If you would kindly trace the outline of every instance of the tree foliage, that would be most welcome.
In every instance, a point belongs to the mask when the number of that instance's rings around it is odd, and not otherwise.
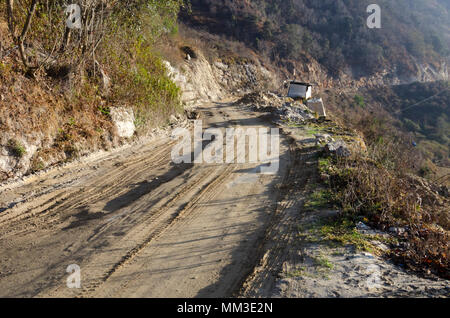
[[[192,25],[206,27],[210,31],[231,36],[256,48],[255,39],[263,39],[272,50],[269,54],[274,60],[293,59],[299,58],[304,54],[309,54],[329,69],[330,73],[337,73],[347,66],[362,68],[370,73],[398,65],[400,72],[409,73],[414,71],[413,65],[414,58],[432,61],[449,54],[450,34],[448,0],[427,1],[423,0],[381,0],[377,2],[381,6],[382,29],[369,29],[366,24],[368,14],[366,10],[371,1],[367,0],[258,0],[251,1],[237,0],[192,0],[192,4],[194,15],[185,15],[183,19]],[[197,19],[197,17],[207,15],[209,19]]]

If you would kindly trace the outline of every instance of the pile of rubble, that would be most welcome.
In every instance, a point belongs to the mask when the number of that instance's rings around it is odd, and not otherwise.
[[[283,106],[284,102],[283,98],[276,95],[276,94],[269,92],[256,91],[245,95],[234,104],[238,104],[236,105],[250,106],[257,109],[266,108],[278,108]]]
[[[328,142],[325,147],[325,152],[330,155],[335,155],[339,157],[349,157],[352,153],[347,143],[341,140],[336,141],[332,140],[333,141]]]
[[[277,116],[279,121],[283,122],[294,123],[303,123],[309,120],[315,119],[313,112],[308,109],[305,105],[298,102],[294,103],[287,102],[280,108],[275,111],[275,115]]]
[[[275,116],[277,122],[302,123],[308,120],[315,118],[314,113],[306,106],[300,102],[288,97],[280,97],[273,93],[267,92],[257,91],[245,95],[234,104],[249,107],[256,111],[265,111],[272,112]]]

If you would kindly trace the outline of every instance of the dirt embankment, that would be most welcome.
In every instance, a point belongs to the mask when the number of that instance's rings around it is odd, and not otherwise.
[[[159,128],[151,130],[142,128],[140,115],[130,106],[111,104],[106,97],[96,96],[87,88],[76,94],[72,93],[73,87],[70,70],[54,76],[39,74],[33,79],[23,74],[16,51],[12,49],[6,53],[0,51],[0,182],[42,171],[51,166],[72,161],[94,152],[108,150],[133,142],[150,134],[157,132]],[[191,55],[185,54],[186,48],[173,48],[173,54],[178,56],[177,63],[164,62],[168,74],[181,90],[181,101],[186,109],[203,102],[218,101],[227,96],[241,94],[263,87],[274,87],[278,80],[276,76],[257,61],[224,62],[220,60],[209,62],[199,50],[190,48]],[[185,119],[185,114],[169,115],[164,122],[146,123],[152,127],[160,125],[167,128]],[[7,34],[6,25],[2,22],[0,34]],[[112,94],[110,86],[103,88],[105,94]],[[5,43],[5,47],[13,46],[10,40]]]
[[[185,105],[190,106],[201,104],[203,102],[216,101],[231,96],[238,96],[258,90],[263,89],[273,89],[277,87],[280,81],[276,72],[270,70],[263,66],[260,61],[255,59],[251,61],[246,59],[239,60],[231,59],[225,61],[217,57],[213,62],[206,59],[202,52],[194,48],[189,48],[194,57],[188,54],[184,60],[174,65],[166,61],[166,65],[171,76],[174,81],[182,90],[182,100]]]

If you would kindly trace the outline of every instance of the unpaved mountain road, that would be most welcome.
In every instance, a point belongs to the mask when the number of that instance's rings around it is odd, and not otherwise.
[[[0,297],[225,297],[235,295],[261,258],[258,249],[279,208],[280,192],[294,163],[288,139],[280,134],[280,168],[277,175],[258,174],[258,164],[174,164],[171,159],[171,149],[177,141],[167,137],[156,138],[144,144],[136,145],[52,170],[18,183],[0,187]],[[202,114],[204,128],[253,127],[273,127],[262,114],[242,110],[229,104],[212,104],[198,109]],[[71,264],[78,264],[81,270],[81,289],[68,289],[66,267]]]

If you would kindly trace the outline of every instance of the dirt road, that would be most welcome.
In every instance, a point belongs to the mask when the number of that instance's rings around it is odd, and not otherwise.
[[[197,164],[173,164],[170,156],[172,147],[177,142],[169,137],[161,137],[145,143],[91,158],[0,188],[0,297],[226,297],[236,293],[259,260],[258,249],[277,209],[280,192],[292,163],[292,156],[286,137],[280,136],[280,168],[277,175],[265,175],[258,173],[258,164],[228,164],[219,165]],[[272,127],[262,114],[242,110],[228,104],[213,104],[200,109],[204,127]],[[81,270],[81,288],[68,289],[66,267],[71,264],[78,264]]]

